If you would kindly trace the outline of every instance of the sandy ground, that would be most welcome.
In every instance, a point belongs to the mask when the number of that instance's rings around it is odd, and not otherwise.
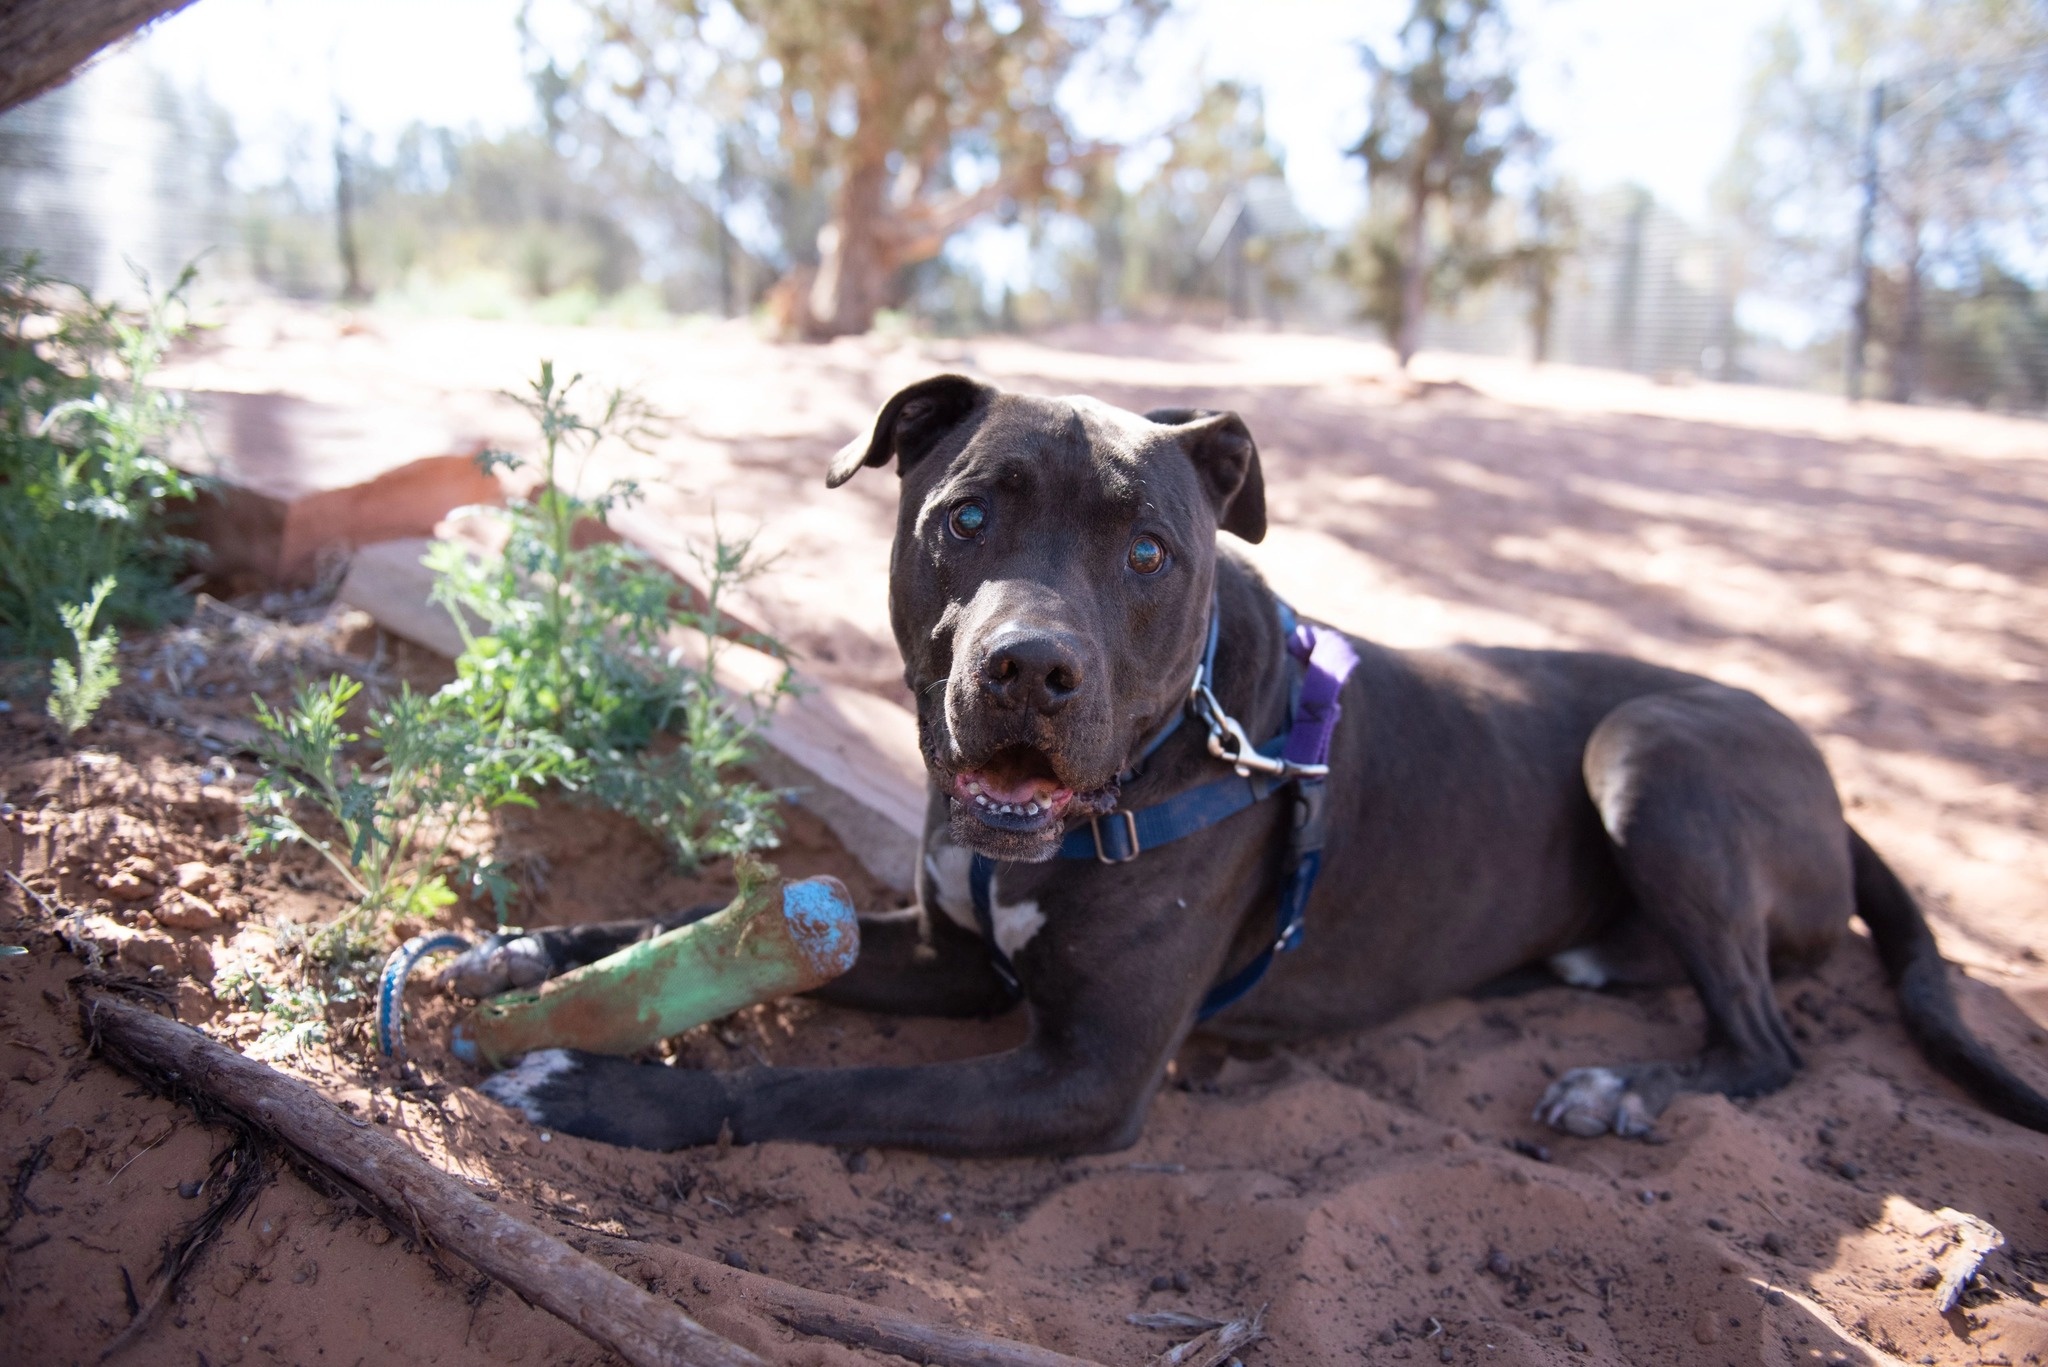
[[[781,1145],[645,1156],[533,1132],[466,1088],[473,1078],[438,1052],[448,1006],[416,993],[417,1076],[365,1063],[361,1018],[339,1013],[324,1044],[282,1062],[443,1164],[779,1363],[881,1361],[775,1330],[678,1274],[666,1251],[679,1246],[797,1281],[1120,1364],[1145,1362],[1175,1337],[1126,1322],[1137,1311],[1266,1312],[1270,1337],[1248,1362],[2038,1363],[2048,1352],[2048,1140],[1983,1115],[1912,1053],[1865,943],[1850,941],[1819,975],[1780,987],[1809,1066],[1783,1093],[1752,1102],[1682,1098],[1652,1144],[1558,1139],[1526,1119],[1546,1073],[1585,1063],[1681,1055],[1696,1045],[1700,1012],[1688,991],[1594,995],[1558,987],[1504,1000],[1444,1002],[1377,1031],[1251,1056],[1190,1044],[1133,1151],[1065,1162],[957,1160]],[[1926,898],[1972,1021],[2028,1078],[2048,1087],[2048,727],[2048,427],[2009,419],[1844,406],[1806,397],[1425,356],[1417,383],[1395,381],[1379,348],[1335,339],[1119,329],[949,345],[886,339],[779,350],[730,327],[685,334],[577,331],[370,318],[351,328],[278,309],[235,319],[176,372],[186,384],[447,406],[500,440],[518,439],[517,417],[487,396],[544,356],[644,388],[679,424],[652,452],[605,462],[649,481],[648,528],[674,545],[709,528],[709,503],[783,557],[746,606],[829,676],[888,695],[898,687],[881,597],[895,482],[879,471],[827,495],[822,464],[894,386],[939,368],[969,368],[1023,389],[1237,408],[1260,439],[1276,530],[1254,557],[1302,609],[1398,645],[1465,639],[1622,649],[1756,688],[1819,735],[1857,820]],[[247,862],[232,854],[237,792],[186,739],[141,721],[128,700],[71,752],[30,718],[0,719],[0,858],[47,897],[94,912],[95,937],[225,1039],[254,1033],[198,985],[266,944],[265,923],[333,914],[337,891],[310,861]],[[9,887],[1,906],[36,953],[0,966],[3,1158],[17,1175],[0,1234],[0,1325],[23,1361],[89,1361],[121,1332],[170,1235],[205,1202],[181,1196],[225,1141],[84,1056],[66,983],[79,970]],[[583,1340],[503,1290],[433,1270],[401,1241],[283,1176],[227,1231],[129,1361],[599,1362]],[[555,807],[502,833],[529,870],[530,920],[623,915],[716,895],[717,872],[683,881],[635,831]],[[742,1016],[680,1042],[689,1064],[936,1059],[1001,1047],[1019,1023],[889,1022],[800,1003]],[[191,932],[139,924],[171,891],[118,903],[102,883],[140,855],[164,872],[198,862],[229,924]],[[1939,1315],[1926,1274],[1950,1244],[1948,1208],[1987,1220],[2006,1236],[1957,1310]],[[870,906],[884,895],[801,816],[785,866],[838,871]],[[183,703],[232,713],[236,676]]]

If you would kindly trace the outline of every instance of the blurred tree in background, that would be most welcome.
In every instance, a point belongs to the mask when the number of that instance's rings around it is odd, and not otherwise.
[[[1752,273],[1786,296],[1833,300],[1850,314],[1858,291],[1859,216],[1867,207],[1869,280],[1863,315],[1889,398],[1903,402],[1925,395],[2036,408],[2048,402],[2048,342],[2042,299],[2024,281],[2048,240],[2048,8],[2033,0],[1830,0],[1807,26],[1783,19],[1764,36],[1751,82],[1743,131],[1722,180],[1722,195],[1748,231]]]
[[[1372,204],[1359,232],[1352,261],[1363,292],[1365,315],[1381,325],[1404,367],[1418,347],[1423,316],[1433,301],[1445,301],[1494,274],[1504,262],[1493,246],[1488,224],[1504,162],[1535,145],[1516,107],[1516,80],[1507,18],[1498,0],[1416,0],[1390,54],[1361,50],[1372,81],[1368,126],[1351,153],[1365,162]]]
[[[1093,157],[1084,168],[1080,191],[1022,209],[1020,227],[1028,230],[1033,278],[1019,294],[1005,293],[993,315],[978,306],[982,291],[941,260],[916,273],[913,301],[923,317],[961,331],[1133,317],[1202,319],[1298,316],[1313,283],[1336,284],[1321,275],[1323,231],[1296,208],[1286,184],[1282,155],[1267,132],[1262,96],[1254,86],[1226,81],[1204,84],[1191,108],[1128,153],[1123,169],[1109,156]]]
[[[1248,313],[1249,271],[1257,268],[1268,254],[1263,244],[1247,244],[1246,190],[1255,183],[1284,179],[1283,157],[1268,139],[1262,98],[1257,90],[1232,81],[1207,85],[1193,111],[1169,130],[1166,158],[1123,207],[1118,253],[1131,273],[1129,289],[1136,298],[1221,299],[1237,317]]]
[[[793,327],[812,340],[863,332],[895,297],[903,268],[936,256],[956,231],[1000,206],[1077,200],[1087,185],[1087,167],[1106,151],[1078,141],[1054,96],[1073,64],[1118,20],[1149,21],[1161,7],[1157,0],[1134,0],[1082,17],[1039,0],[589,0],[595,43],[567,79],[594,107],[617,106],[616,129],[635,115],[650,137],[665,137],[666,115],[687,101],[716,107],[787,180],[791,197],[821,193],[830,207],[810,244],[790,239],[799,223],[784,223],[784,247],[794,267],[787,299]]]
[[[926,325],[959,332],[1124,316],[1279,316],[1310,306],[1335,319],[1322,269],[1324,231],[1294,205],[1257,89],[1234,82],[1207,83],[1136,151],[1077,138],[1058,98],[1061,80],[1088,80],[1093,97],[1131,76],[1131,59],[1164,10],[1164,0],[1092,6],[1078,19],[1056,5],[890,0],[828,5],[802,0],[576,0],[577,29],[537,33],[522,19],[538,116],[534,128],[490,136],[416,125],[381,153],[338,130],[331,202],[290,181],[249,197],[240,218],[248,262],[258,280],[298,298],[349,293],[336,241],[353,245],[359,288],[397,305],[574,322],[713,310],[732,317],[768,305],[789,334],[821,339],[871,327],[878,309],[905,309]],[[1014,235],[1030,280],[998,289],[975,253],[944,251],[961,229],[978,224]]]
[[[1553,180],[1536,183],[1525,200],[1520,237],[1509,254],[1514,271],[1527,294],[1531,359],[1540,364],[1549,358],[1561,276],[1566,263],[1580,248],[1580,226],[1575,194],[1566,186]]]
[[[603,158],[565,155],[558,143],[536,128],[483,137],[415,124],[382,159],[359,146],[336,157],[337,171],[346,173],[349,233],[357,260],[357,292],[404,305],[498,317],[528,303],[560,321],[579,321],[606,303],[616,310],[645,290],[640,313],[703,308],[712,302],[704,277],[710,214],[689,187],[647,175],[636,185]],[[248,267],[256,279],[292,297],[350,296],[346,270],[338,271],[328,208],[288,182],[248,196],[239,218]]]
[[[1288,172],[1320,164],[1305,144],[1285,159],[1256,84],[1210,80],[1184,44],[1215,17],[1194,4],[1162,26],[1167,0],[496,0],[508,35],[497,70],[529,79],[532,114],[494,112],[496,131],[352,120],[346,82],[314,80],[282,128],[240,132],[212,95],[116,54],[81,80],[0,117],[0,246],[48,247],[59,269],[119,290],[123,258],[180,264],[215,243],[208,277],[248,279],[293,297],[550,322],[660,323],[693,314],[761,315],[784,335],[824,339],[881,324],[960,334],[1129,318],[1343,327],[1364,317],[1407,358],[1418,346],[1833,389],[1868,370],[1878,394],[2048,409],[2048,12],[2039,0],[1793,0],[1759,45],[1743,131],[1707,220],[1636,185],[1567,183],[1545,170],[1549,147],[1519,117],[1520,61],[1542,55],[1551,35],[1511,32],[1504,0],[1424,0],[1356,22],[1361,32],[1402,25],[1363,54],[1368,96],[1341,95],[1361,132],[1328,133],[1367,188],[1365,210],[1345,224],[1311,221],[1296,201]],[[317,45],[298,11],[279,33]],[[1304,188],[1331,205],[1326,173]],[[367,29],[335,10],[336,33]]]

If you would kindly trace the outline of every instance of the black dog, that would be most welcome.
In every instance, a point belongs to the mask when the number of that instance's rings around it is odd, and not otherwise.
[[[1937,1066],[2003,1117],[2048,1130],[2048,1102],[2009,1072],[1961,1024],[1933,938],[1906,888],[1845,821],[1821,754],[1794,724],[1750,693],[1614,655],[1493,649],[1393,651],[1357,641],[1324,786],[1310,773],[1251,774],[1237,808],[1163,848],[1136,850],[1140,814],[1222,779],[1253,743],[1284,735],[1304,684],[1282,608],[1252,570],[1217,547],[1217,528],[1256,543],[1267,526],[1257,449],[1236,415],[1175,410],[1139,416],[1090,400],[1015,396],[955,375],[902,390],[831,464],[830,485],[895,459],[902,481],[890,604],[933,785],[917,912],[867,923],[857,968],[817,995],[873,1010],[950,1016],[999,1011],[1020,994],[1031,1015],[1028,1041],[1000,1055],[928,1066],[697,1072],[549,1049],[482,1085],[541,1125],[609,1142],[664,1149],[735,1137],[983,1152],[1079,1152],[1131,1144],[1166,1066],[1216,984],[1271,972],[1208,1027],[1233,1037],[1269,1040],[1360,1028],[1534,964],[1581,984],[1692,982],[1709,1018],[1704,1052],[1693,1060],[1580,1067],[1549,1086],[1537,1114],[1573,1134],[1642,1133],[1679,1090],[1755,1095],[1786,1084],[1799,1062],[1771,989],[1772,970],[1814,966],[1859,914],[1897,986],[1907,1026]],[[451,979],[473,995],[544,977],[684,918],[540,932],[466,957]],[[1327,832],[1300,953],[1274,954],[1276,904],[1316,855],[1309,827]],[[1213,705],[1178,727],[1206,652]]]

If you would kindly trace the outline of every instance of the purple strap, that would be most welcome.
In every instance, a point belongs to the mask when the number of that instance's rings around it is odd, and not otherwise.
[[[1326,764],[1334,732],[1343,709],[1338,701],[1343,685],[1359,661],[1355,649],[1340,631],[1299,621],[1288,639],[1288,651],[1305,666],[1297,710],[1286,740],[1283,757],[1293,764]]]

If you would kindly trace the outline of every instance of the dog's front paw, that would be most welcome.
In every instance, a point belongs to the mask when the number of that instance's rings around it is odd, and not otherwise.
[[[716,1140],[729,1114],[723,1090],[714,1075],[562,1049],[545,1049],[526,1054],[518,1064],[479,1083],[481,1091],[545,1129],[617,1145],[666,1151]]]
[[[547,979],[553,971],[551,958],[542,940],[534,935],[494,935],[483,943],[461,954],[442,971],[439,981],[446,989],[458,995],[474,999],[492,996],[509,990],[536,986]]]
[[[574,1093],[573,1075],[578,1071],[579,1054],[559,1048],[539,1050],[526,1054],[511,1068],[487,1078],[478,1084],[479,1090],[508,1108],[519,1112],[535,1124],[554,1125],[553,1112],[561,1111]]]
[[[1590,1067],[1569,1070],[1547,1088],[1532,1117],[1558,1131],[1582,1137],[1595,1137],[1611,1132],[1624,1137],[1639,1137],[1650,1133],[1655,1117],[1644,1097],[1631,1087],[1627,1076],[1609,1068]]]

